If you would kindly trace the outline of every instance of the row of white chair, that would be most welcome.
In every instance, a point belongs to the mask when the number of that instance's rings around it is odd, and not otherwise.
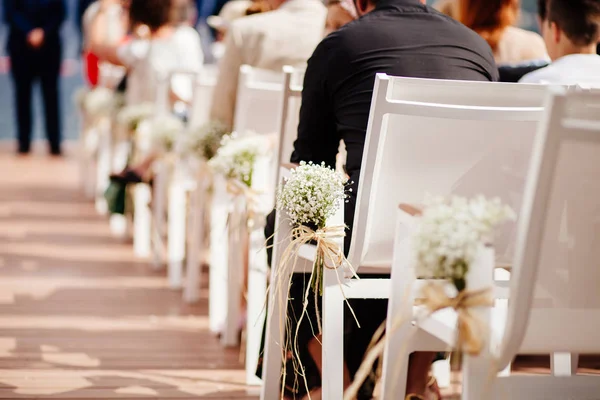
[[[419,204],[427,193],[438,195],[460,194],[466,196],[481,194],[498,198],[520,210],[535,136],[544,111],[545,86],[536,86],[484,83],[436,81],[387,77],[379,74],[376,81],[363,160],[349,262],[362,272],[391,272],[392,260],[406,254],[394,255],[394,226],[388,222],[400,203]],[[388,325],[401,309],[406,309],[404,290],[411,285],[405,274],[392,273],[392,280],[351,280],[347,271],[327,270],[323,305],[323,398],[340,399],[343,391],[342,367],[343,353],[343,298],[390,298]],[[269,313],[262,399],[271,399],[279,392],[283,335],[280,328],[285,317],[285,306],[275,300],[274,293],[269,293]],[[516,225],[511,225],[499,235],[496,245],[499,256],[495,262],[498,267],[512,265]],[[279,261],[289,233],[288,225],[279,223],[284,217],[279,214],[275,238],[274,265]],[[438,341],[436,346],[430,335],[410,344],[410,350],[446,350],[447,343]],[[311,267],[315,251],[308,245],[300,253],[307,261],[297,269],[297,273]],[[393,360],[404,340],[389,340],[386,361]],[[397,398],[405,386],[402,376],[392,393],[386,385],[384,398]],[[497,299],[507,299],[506,282],[497,282]],[[333,225],[344,223],[341,213],[327,222]],[[278,270],[274,267],[272,281],[288,282],[277,276]],[[565,351],[559,348],[546,348],[546,354]],[[344,293],[340,293],[339,280],[343,282]]]

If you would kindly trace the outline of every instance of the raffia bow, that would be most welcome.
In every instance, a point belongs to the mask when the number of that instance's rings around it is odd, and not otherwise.
[[[351,265],[346,258],[338,240],[346,235],[346,226],[328,226],[314,230],[309,227],[301,225],[293,228],[289,235],[290,242],[284,252],[278,265],[279,270],[279,280],[271,283],[275,288],[275,299],[281,302],[286,298],[282,292],[282,288],[289,286],[299,256],[300,247],[315,241],[316,252],[315,261],[311,274],[311,284],[304,290],[303,299],[303,309],[296,321],[296,332],[294,333],[288,331],[282,355],[283,364],[289,361],[293,363],[296,374],[301,377],[308,392],[308,383],[304,374],[305,369],[302,364],[297,339],[303,318],[308,317],[308,301],[311,289],[313,290],[317,330],[315,337],[322,333],[322,326],[318,304],[318,296],[323,294],[323,269],[336,270],[344,266],[351,271],[355,278],[359,279]],[[344,296],[350,311],[359,327],[361,327],[352,308]],[[286,368],[282,368],[282,381],[286,383]],[[280,330],[288,329],[288,320],[285,325],[281,325]],[[283,285],[282,278],[290,280],[287,285]],[[282,386],[281,398],[283,399],[284,384]],[[343,288],[340,281],[340,289],[343,295]],[[280,304],[280,307],[287,307],[287,304]]]
[[[469,355],[476,356],[480,354],[484,344],[484,340],[487,335],[485,324],[475,315],[472,312],[474,308],[487,307],[492,307],[494,303],[491,289],[471,290],[462,290],[454,297],[450,297],[446,291],[444,285],[436,284],[427,284],[422,289],[422,298],[418,302],[419,305],[423,305],[429,310],[431,314],[444,309],[450,308],[455,310],[457,314],[457,340],[456,347],[458,351]]]
[[[259,197],[260,193],[236,179],[228,179],[226,191],[233,197],[237,197],[239,196],[244,198],[246,220],[248,228],[252,228],[256,226],[262,214],[258,210],[260,202],[259,201]]]

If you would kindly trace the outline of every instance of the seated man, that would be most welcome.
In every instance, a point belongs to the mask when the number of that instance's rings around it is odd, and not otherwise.
[[[376,73],[386,73],[394,76],[481,81],[497,81],[498,74],[491,48],[481,37],[461,24],[416,0],[356,0],[357,10],[362,17],[333,32],[320,43],[309,60],[304,82],[298,134],[291,159],[293,163],[309,161],[334,167],[340,139],[344,140],[347,151],[346,168],[354,187],[345,209],[345,223],[352,229],[356,197],[367,125]],[[346,319],[349,325],[345,339],[347,373],[348,381],[357,371],[373,333],[386,317],[386,302],[379,300],[358,300],[351,303],[361,325],[359,330],[351,317]],[[310,398],[318,398],[318,379],[311,379],[311,375],[320,376],[321,354],[319,342],[313,337],[310,324],[300,328],[298,338],[302,361],[315,392]],[[408,399],[420,399],[425,395],[430,365],[435,355],[428,353],[412,355],[408,386]],[[295,274],[291,289],[291,298],[300,300],[304,279],[309,279],[302,274]],[[268,238],[272,233],[274,219],[272,215],[265,230]],[[359,398],[371,398],[370,389],[365,387]],[[291,312],[297,311],[296,306],[292,299]],[[346,252],[348,251],[350,234],[346,238]]]
[[[553,61],[549,66],[527,74],[519,81],[525,83],[541,83],[570,85],[577,84],[600,86],[600,57],[597,53],[597,44],[600,39],[600,0],[548,0],[546,4],[547,8],[547,15],[542,24],[542,32],[550,56]]]
[[[326,15],[326,8],[320,0],[268,0],[273,11],[241,18],[232,22],[225,37],[225,52],[219,64],[219,76],[214,92],[210,115],[211,120],[218,120],[229,127],[233,126],[239,71],[240,66],[245,64],[258,68],[279,71],[286,65],[303,67],[322,37]]]

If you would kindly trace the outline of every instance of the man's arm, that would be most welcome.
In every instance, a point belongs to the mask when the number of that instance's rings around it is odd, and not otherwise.
[[[4,0],[4,9],[5,19],[11,29],[15,30],[22,33],[26,35],[30,32],[35,28],[29,20],[26,15],[21,9],[17,8],[17,0]]]
[[[329,39],[325,39],[317,48],[308,62],[302,94],[302,103],[299,118],[298,134],[290,162],[297,163],[304,161],[319,164],[323,162],[331,168],[335,168],[340,138],[337,132],[331,89],[331,82],[328,83],[328,71],[335,70],[336,62],[335,57],[329,49]]]
[[[239,74],[239,70],[243,62],[242,50],[242,35],[234,22],[231,26],[225,37],[225,52],[219,64],[219,73],[213,96],[210,115],[210,120],[216,120],[221,122],[230,128],[233,126],[237,95],[237,90]]]

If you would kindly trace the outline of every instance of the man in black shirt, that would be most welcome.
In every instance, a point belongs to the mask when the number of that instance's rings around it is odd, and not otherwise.
[[[357,188],[376,72],[395,76],[480,81],[497,81],[498,72],[491,49],[481,37],[458,22],[415,0],[355,0],[358,12],[362,17],[326,37],[318,46],[309,60],[305,76],[297,140],[295,142],[291,162],[309,161],[334,167],[340,139],[344,140],[347,151],[346,169],[354,186],[345,209],[345,223],[352,229]],[[358,368],[373,333],[386,317],[386,304],[376,300],[359,300],[351,304],[363,328],[350,327],[345,338],[347,371],[351,377]],[[409,399],[417,399],[424,395],[428,370],[434,355],[421,353],[412,357],[408,386]],[[299,335],[299,342],[308,337],[309,343],[299,343],[301,350],[309,353],[312,358],[308,363],[303,360],[303,365],[313,365],[321,370],[320,347],[312,336],[310,328],[301,327],[300,333],[307,331],[305,336]],[[293,279],[290,295],[291,299],[302,299],[302,281],[307,278],[298,273]],[[273,233],[274,215],[270,215],[265,231],[268,238]],[[368,389],[359,398],[371,398]],[[291,312],[297,312],[295,304],[290,304]],[[346,253],[350,243],[346,239]],[[307,369],[310,387],[310,373]]]

